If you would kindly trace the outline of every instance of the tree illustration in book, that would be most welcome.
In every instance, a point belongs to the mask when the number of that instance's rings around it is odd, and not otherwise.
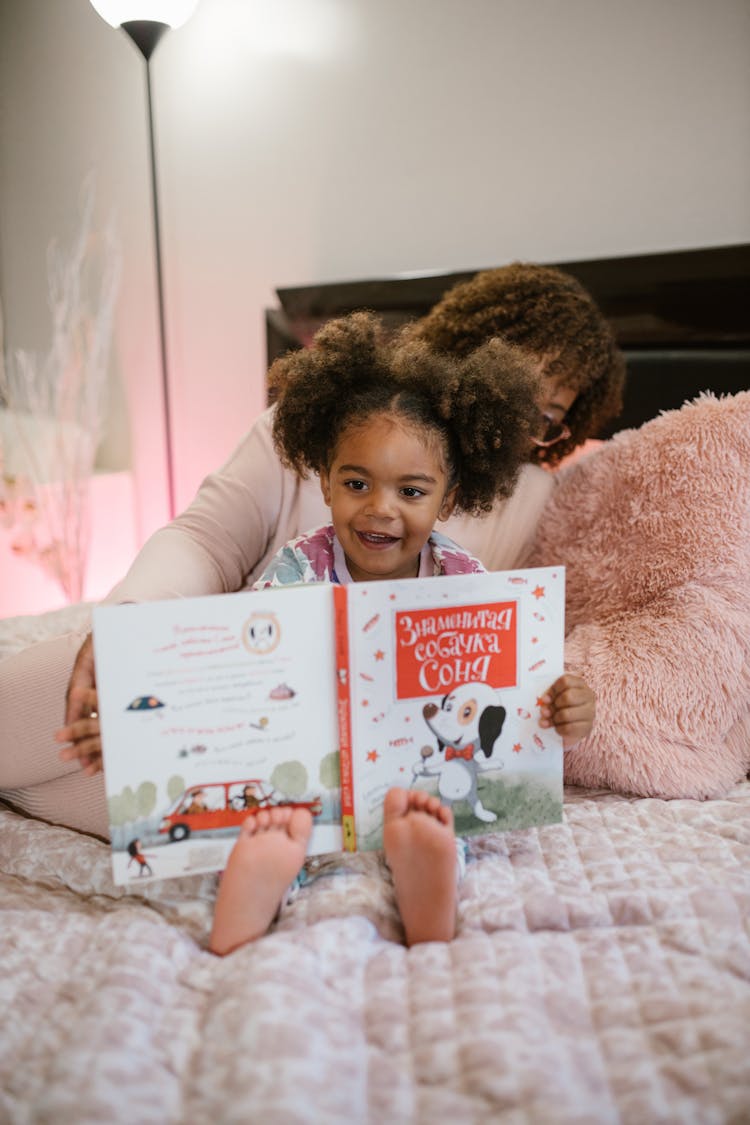
[[[563,568],[547,569],[333,586],[320,584],[163,602],[97,607],[94,611],[94,642],[115,881],[120,883],[222,869],[244,819],[276,804],[309,808],[314,820],[309,853],[378,848],[381,844],[383,795],[391,785],[429,788],[453,808],[458,833],[500,831],[562,819],[562,757],[559,736],[538,726],[539,698],[563,670]],[[133,863],[133,840],[149,863]]]

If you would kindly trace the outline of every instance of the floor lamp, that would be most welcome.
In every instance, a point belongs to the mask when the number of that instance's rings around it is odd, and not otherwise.
[[[173,518],[176,512],[170,393],[167,356],[160,219],[153,113],[150,63],[151,55],[164,34],[171,28],[179,27],[188,20],[199,0],[91,0],[92,5],[101,17],[113,27],[121,27],[136,45],[145,59],[152,201],[154,229],[162,389],[163,393],[169,519]]]

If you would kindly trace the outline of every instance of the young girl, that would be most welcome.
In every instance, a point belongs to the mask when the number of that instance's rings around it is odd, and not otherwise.
[[[317,470],[333,523],[287,543],[255,585],[259,587],[323,581],[339,583],[482,572],[479,562],[433,528],[457,509],[477,514],[490,509],[497,496],[508,495],[543,420],[536,404],[539,384],[528,361],[513,348],[495,340],[462,360],[433,354],[422,342],[385,341],[374,318],[362,312],[329,324],[317,335],[312,348],[279,359],[270,371],[271,386],[279,395],[274,424],[274,442],[283,461],[303,475]],[[391,789],[384,803],[384,847],[408,944],[453,938],[456,922],[456,852],[452,811],[423,791]],[[308,810],[276,808],[247,819],[220,882],[211,941],[211,950],[222,955],[266,932],[289,885],[303,864],[312,823]],[[563,676],[549,691],[542,719],[574,742],[588,733],[593,721],[593,695],[578,677]]]

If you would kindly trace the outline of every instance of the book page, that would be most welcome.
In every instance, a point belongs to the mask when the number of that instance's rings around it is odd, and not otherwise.
[[[340,850],[342,846],[335,687],[332,588],[313,585],[170,601],[97,607],[94,611],[94,640],[106,790],[109,809],[115,883],[223,869],[244,818],[276,804],[307,806],[315,819],[309,854]]]
[[[563,672],[564,608],[564,567],[359,584],[348,586],[350,706],[354,816],[357,849],[365,850],[382,846],[382,804],[390,786],[427,789],[453,808],[457,835],[470,835],[558,822],[562,819],[562,743],[555,731],[539,727],[539,698]]]

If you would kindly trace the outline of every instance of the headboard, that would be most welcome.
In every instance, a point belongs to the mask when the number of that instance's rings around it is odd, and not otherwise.
[[[623,412],[600,436],[605,438],[620,429],[638,426],[664,409],[676,408],[706,389],[722,395],[750,388],[750,243],[727,246],[626,257],[550,263],[574,275],[593,296],[610,322],[627,360],[628,373]],[[360,308],[374,310],[393,328],[425,314],[449,287],[473,276],[476,271],[405,275],[375,279],[278,288],[279,308],[266,310],[267,363],[289,349],[305,346],[325,320]]]

